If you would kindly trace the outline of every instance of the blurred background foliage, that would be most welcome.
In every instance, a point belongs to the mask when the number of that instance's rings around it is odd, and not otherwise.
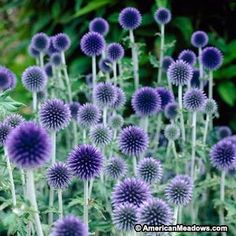
[[[224,55],[224,63],[220,70],[214,74],[215,80],[215,97],[219,104],[219,110],[221,115],[215,122],[220,125],[228,124],[236,131],[236,112],[233,112],[235,107],[236,99],[236,31],[233,25],[236,20],[236,0],[208,0],[204,1],[168,0],[145,0],[147,1],[129,0],[124,1],[116,0],[92,0],[88,1],[82,0],[60,1],[62,0],[0,0],[0,64],[7,66],[17,74],[18,78],[18,84],[17,88],[13,93],[13,97],[20,102],[28,103],[31,95],[25,91],[19,82],[21,77],[22,72],[26,67],[35,63],[33,59],[28,56],[27,50],[31,37],[38,32],[44,32],[50,35],[60,32],[65,32],[71,37],[72,45],[67,54],[67,59],[71,76],[79,78],[83,83],[84,77],[79,76],[90,73],[90,59],[82,54],[79,47],[80,38],[88,29],[89,21],[96,16],[101,16],[107,19],[110,24],[110,32],[106,38],[107,42],[118,41],[123,43],[126,35],[121,29],[117,22],[119,11],[126,6],[135,6],[141,11],[143,18],[142,26],[135,32],[136,40],[142,43],[144,52],[141,58],[140,65],[141,84],[149,84],[156,79],[157,69],[152,66],[149,59],[149,51],[154,55],[158,55],[159,51],[159,37],[155,34],[160,30],[153,19],[153,12],[160,6],[166,6],[171,9],[173,16],[172,22],[168,25],[166,30],[167,36],[167,43],[176,40],[175,47],[168,50],[168,54],[176,57],[181,50],[185,48],[191,48],[190,39],[192,32],[199,29],[209,32],[210,44],[219,47]],[[127,56],[131,50],[127,50]],[[23,111],[27,114],[27,108]]]

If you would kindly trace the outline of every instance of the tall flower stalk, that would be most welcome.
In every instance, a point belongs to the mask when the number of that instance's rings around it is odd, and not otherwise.
[[[184,144],[186,140],[185,133],[185,126],[184,122],[183,109],[183,91],[182,93],[183,88],[182,86],[178,86],[178,101],[180,113],[180,118],[181,134],[182,140],[183,144]]]
[[[220,200],[221,204],[219,212],[220,222],[221,225],[225,225],[224,213],[224,209],[225,193],[225,171],[222,171],[221,174],[220,189]],[[226,236],[226,232],[222,232],[222,236]]]

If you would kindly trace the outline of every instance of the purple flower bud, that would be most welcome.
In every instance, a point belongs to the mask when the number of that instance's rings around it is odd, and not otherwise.
[[[161,99],[161,109],[164,110],[166,106],[170,103],[174,102],[174,96],[172,92],[168,89],[163,87],[160,87],[156,88],[156,91],[159,95]]]
[[[71,44],[71,43],[70,39],[68,35],[64,33],[60,33],[58,34],[54,36],[53,36],[52,40],[53,46],[58,52],[60,52],[68,50]]]
[[[172,103],[170,103],[166,105],[165,110],[165,117],[168,119],[174,120],[177,116],[178,114],[178,104],[174,102]]]
[[[8,124],[5,122],[1,122],[0,125],[0,147],[4,145],[6,141],[7,137],[11,131],[12,129],[12,127]]]
[[[108,74],[112,72],[112,61],[107,58],[103,59],[102,57],[99,61],[99,69],[104,73],[108,73]]]
[[[174,61],[174,59],[173,58],[169,56],[165,56],[163,59],[162,63],[162,67],[165,72],[167,72],[167,71],[169,67]]]
[[[123,90],[119,87],[114,87],[116,91],[116,98],[111,106],[113,109],[118,110],[120,109],[125,105],[126,101],[126,96]]]
[[[10,114],[12,115],[8,115],[4,121],[4,122],[10,126],[10,127],[14,128],[21,124],[21,123],[25,121],[25,119],[19,114]]]
[[[181,60],[182,60],[192,66],[194,66],[196,63],[196,54],[191,50],[187,49],[185,50],[184,50],[179,54],[178,59]]]
[[[191,38],[191,42],[193,46],[198,48],[202,48],[206,46],[208,42],[208,35],[203,31],[197,31],[193,33]]]
[[[39,58],[40,54],[41,53],[37,50],[30,44],[30,46],[28,48],[28,52],[31,57],[35,58]]]
[[[170,22],[171,18],[171,14],[170,10],[162,7],[160,8],[155,12],[154,17],[155,20],[158,24],[163,25],[164,25]]]
[[[46,52],[49,47],[49,37],[44,33],[38,33],[36,34],[32,37],[31,44],[33,48],[40,52]]]
[[[50,58],[50,63],[55,66],[56,66],[56,67],[61,65],[62,63],[62,59],[60,53],[53,53]]]
[[[107,34],[109,30],[109,26],[108,22],[104,19],[100,17],[98,17],[94,18],[90,23],[89,26],[89,30],[92,32],[96,32],[104,36],[107,35]]]
[[[227,126],[221,126],[217,128],[217,132],[216,130],[218,140],[219,140],[223,139],[232,135],[232,130]]]
[[[75,120],[77,120],[78,117],[78,113],[79,109],[81,106],[79,102],[73,102],[69,104],[69,106],[72,118]]]
[[[193,76],[191,80],[190,81],[191,88],[200,88],[200,71],[198,69],[194,69],[193,72]]]
[[[108,44],[106,50],[107,55],[108,59],[109,59],[113,62],[115,62],[123,58],[124,56],[124,48],[120,45],[122,44],[116,43],[110,43],[112,44]]]
[[[12,71],[5,67],[1,66],[0,67],[0,92],[5,90],[8,89],[12,89],[10,88],[14,87],[14,83],[16,83],[16,79],[15,75]]]
[[[49,77],[53,77],[53,75],[52,64],[50,63],[46,63],[44,67],[44,70],[47,76]]]

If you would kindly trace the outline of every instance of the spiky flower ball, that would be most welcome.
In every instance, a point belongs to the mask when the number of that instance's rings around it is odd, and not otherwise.
[[[52,77],[53,75],[52,64],[48,62],[48,63],[45,64],[44,69],[45,72],[48,77]]]
[[[39,58],[40,54],[41,53],[37,50],[30,44],[28,48],[28,53],[31,57],[35,58]]]
[[[206,46],[208,42],[208,35],[203,31],[197,31],[193,33],[191,38],[191,42],[193,46],[198,48],[202,48]]]
[[[177,117],[178,113],[178,104],[174,102],[172,103],[170,103],[166,105],[164,112],[166,118],[172,120],[173,120]]]
[[[219,127],[218,127],[216,132],[218,140],[219,140],[223,139],[232,135],[232,130],[227,126],[221,126]]]
[[[187,49],[185,50],[184,50],[179,54],[178,59],[181,60],[182,60],[192,66],[195,65],[196,61],[196,54],[191,50]]]
[[[145,152],[148,146],[148,143],[149,141],[147,133],[145,133],[143,129],[137,126],[129,126],[125,128],[121,130],[121,131],[118,138],[118,144],[120,149],[123,154],[130,156],[138,156]]]
[[[143,181],[139,179],[133,178],[127,178],[121,182],[116,185],[112,194],[112,202],[116,207],[120,204],[130,203],[136,206],[140,206],[141,205],[150,198],[151,194],[149,187],[150,186]]]
[[[166,197],[170,203],[175,205],[182,206],[189,204],[192,198],[193,189],[193,185],[192,181],[190,177],[186,175],[178,175],[172,179],[167,186],[165,190],[165,193]]]
[[[124,120],[122,116],[118,114],[117,114],[113,116],[112,116],[110,120],[110,125],[112,129],[116,130],[120,129],[123,125],[124,124]]]
[[[174,141],[178,139],[180,135],[180,131],[178,127],[174,124],[168,124],[170,125],[166,125],[164,132],[165,137],[170,141]]]
[[[201,110],[202,109],[204,105],[206,100],[206,96],[202,90],[198,89],[190,89],[192,90],[188,90],[184,95],[183,100],[184,107],[188,110],[192,112]]]
[[[70,114],[71,112],[71,117],[75,120],[77,120],[78,116],[78,113],[79,109],[81,106],[79,102],[73,102],[69,104]]]
[[[59,52],[68,50],[71,44],[71,43],[70,39],[68,35],[64,33],[59,33],[54,36],[53,35],[52,41],[53,47]]]
[[[160,87],[156,88],[156,91],[159,95],[161,99],[161,109],[164,110],[167,105],[168,104],[174,102],[174,96],[172,92],[168,89],[164,87]]]
[[[213,99],[206,99],[205,103],[202,110],[203,110],[203,112],[209,115],[210,115],[214,114],[217,110],[217,104],[215,100]]]
[[[44,33],[38,33],[36,34],[32,37],[31,44],[33,48],[40,52],[46,52],[49,47],[49,37]]]
[[[114,87],[116,91],[116,97],[112,105],[111,104],[111,108],[112,108],[116,110],[120,109],[125,105],[126,101],[126,96],[123,90],[119,87]]]
[[[101,152],[95,147],[91,145],[83,144],[84,145],[79,145],[73,149],[71,153],[70,153],[67,161],[69,169],[72,171],[72,174],[80,179],[85,180],[89,180],[98,176],[99,176],[100,173],[102,169],[103,161],[103,156]]]
[[[109,159],[105,167],[104,171],[106,176],[108,176],[108,178],[114,179],[116,180],[121,178],[126,174],[128,167],[126,163],[122,158],[118,157],[113,157]]]
[[[104,73],[111,73],[112,71],[112,61],[110,59],[106,58],[105,59],[101,58],[99,62],[99,69]]]
[[[10,127],[14,128],[21,124],[21,123],[25,121],[25,119],[19,114],[10,114],[12,115],[8,115],[4,121],[6,124],[10,125]]]
[[[65,235],[72,236],[88,236],[88,229],[86,225],[78,218],[74,216],[70,215],[59,219],[55,222],[52,231],[52,236],[67,236]]]
[[[173,58],[169,56],[165,56],[163,59],[162,63],[162,67],[163,71],[167,72],[167,71],[169,67],[174,61],[174,59]]]
[[[223,57],[221,52],[218,48],[214,47],[205,47],[200,56],[201,63],[202,63],[205,68],[212,71],[216,70],[222,65],[223,61]]]
[[[47,53],[49,56],[53,54],[54,53],[58,53],[59,51],[54,47],[53,42],[55,36],[51,36],[50,38],[49,36],[49,47],[47,51]]]
[[[116,229],[119,230],[126,232],[131,231],[135,228],[134,227],[137,223],[137,211],[138,211],[137,207],[132,204],[128,203],[127,203],[116,206],[112,213],[112,218],[113,224],[114,224]]]
[[[43,69],[42,69],[38,66],[30,66],[23,72],[22,77],[22,82],[24,87],[28,90],[32,92],[36,92],[44,90],[44,89],[46,86],[47,80],[47,76]]]
[[[89,103],[86,103],[79,108],[78,113],[77,119],[79,124],[83,127],[86,128],[90,128],[92,126],[96,125],[99,121],[101,117],[101,115],[100,111],[97,106]]]
[[[70,107],[61,100],[57,99],[48,99],[41,107],[39,113],[40,122],[44,128],[54,131],[58,131],[68,126],[69,123],[71,118]]]
[[[109,26],[108,22],[103,18],[101,17],[97,17],[95,18],[90,22],[89,26],[89,30],[92,32],[96,32],[104,36],[107,35],[107,34],[109,30]]]
[[[110,43],[112,44],[108,44],[106,50],[107,55],[108,59],[109,59],[113,62],[115,62],[123,58],[124,54],[124,48],[120,45],[122,44],[116,43]]]
[[[137,176],[144,181],[149,184],[152,184],[159,181],[162,177],[163,173],[163,169],[161,163],[157,160],[153,158],[149,157],[143,159],[138,163],[137,170]]]
[[[191,66],[187,63],[182,60],[178,60],[174,62],[169,66],[167,73],[168,80],[174,85],[179,86],[187,85],[189,81],[190,81],[193,75],[193,71]]]
[[[133,30],[139,27],[141,23],[142,19],[140,12],[135,8],[131,7],[127,7],[122,10],[119,15],[119,23],[121,26],[123,28],[127,30]]]
[[[200,73],[199,69],[194,69],[193,71],[193,75],[191,80],[190,81],[191,88],[200,88]]]
[[[62,64],[62,60],[61,55],[60,53],[53,53],[50,58],[50,62],[53,66],[57,67],[61,65]]]
[[[101,54],[105,47],[105,41],[102,35],[98,33],[94,32],[87,32],[82,38],[80,42],[80,45],[81,49],[85,55],[90,56],[90,57],[97,56]]]
[[[9,158],[18,168],[22,168],[27,169],[36,168],[41,166],[50,159],[51,151],[51,140],[48,134],[45,129],[32,122],[24,122],[11,131],[8,137],[7,136],[6,145],[7,151]]]
[[[220,170],[227,170],[232,169],[236,167],[236,147],[235,143],[231,141],[226,139],[225,141],[224,139],[220,141],[211,148],[210,155],[210,160],[213,166]]]
[[[5,122],[1,122],[0,125],[0,147],[4,145],[7,138],[7,137],[11,131],[12,129],[12,127],[8,124]]]
[[[112,139],[112,133],[111,129],[107,126],[104,126],[103,124],[99,124],[91,128],[89,135],[89,136],[91,140],[96,146],[103,147],[110,143]]]
[[[12,81],[16,79],[14,74],[7,68],[2,66],[0,66],[0,92],[7,89],[11,88],[14,82],[15,81]]]
[[[160,199],[156,198],[157,199],[153,198],[143,204],[140,208],[138,212],[138,222],[142,224],[145,224],[153,226],[166,225],[168,225],[172,223],[173,218],[173,214],[171,209],[168,204],[164,201]]]
[[[133,94],[131,103],[134,110],[137,115],[145,117],[146,116],[152,115],[160,111],[161,109],[161,98],[154,88],[148,87],[143,87],[139,89]]]
[[[170,22],[171,18],[171,14],[170,10],[163,7],[160,8],[155,12],[154,17],[155,20],[158,24],[163,25],[164,25]]]

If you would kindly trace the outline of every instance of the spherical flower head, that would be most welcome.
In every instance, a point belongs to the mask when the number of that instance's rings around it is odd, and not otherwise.
[[[179,86],[187,85],[189,81],[190,81],[193,75],[193,71],[191,66],[187,63],[182,60],[178,60],[174,62],[169,66],[167,73],[168,80],[174,85]]]
[[[232,169],[236,167],[236,147],[235,143],[231,141],[226,139],[225,141],[224,139],[220,141],[211,148],[210,155],[210,160],[213,166],[222,171],[224,170],[226,171],[230,169]]]
[[[134,227],[137,223],[137,211],[138,211],[137,207],[132,204],[128,203],[127,203],[116,206],[116,207],[112,213],[112,218],[113,224],[114,224],[116,229],[119,230],[126,232],[131,231],[135,228]]]
[[[109,159],[105,167],[104,171],[106,176],[108,176],[108,178],[117,180],[118,179],[122,178],[126,173],[128,169],[128,167],[126,163],[122,158],[118,157],[113,157]]]
[[[8,115],[5,119],[4,122],[10,126],[10,127],[14,128],[21,124],[21,123],[25,121],[25,119],[19,114],[10,114],[12,115]]]
[[[166,197],[171,204],[180,206],[184,206],[190,203],[190,202],[192,198],[193,189],[193,185],[192,181],[190,177],[186,175],[177,175],[177,176],[173,178],[167,186],[165,190],[165,193]]]
[[[163,7],[160,8],[155,12],[154,17],[155,20],[158,24],[163,25],[164,25],[170,22],[171,18],[171,14],[170,10]]]
[[[49,38],[46,34],[41,32],[36,34],[32,37],[31,44],[33,48],[40,52],[46,52],[49,47]]]
[[[174,102],[172,103],[170,103],[166,105],[164,112],[166,118],[172,120],[173,120],[177,117],[178,113],[178,104]]]
[[[122,116],[118,114],[117,114],[113,116],[112,116],[110,120],[110,124],[111,128],[115,130],[119,130],[123,125],[124,124],[124,120]]]
[[[6,141],[7,137],[11,131],[12,129],[12,128],[9,124],[5,122],[1,122],[0,125],[0,147],[4,145]]]
[[[53,77],[53,75],[52,64],[50,63],[46,63],[44,67],[44,70],[47,76],[49,77]]]
[[[168,225],[172,223],[173,218],[173,214],[171,209],[168,204],[164,201],[160,199],[158,199],[152,198],[143,204],[140,208],[138,212],[138,222],[142,224],[145,224],[153,226],[166,225]]]
[[[64,33],[58,33],[57,35],[53,36],[52,40],[53,46],[58,52],[60,52],[68,50],[71,44],[71,41],[68,35]]]
[[[122,106],[123,108],[126,102],[126,96],[123,90],[119,87],[114,86],[116,87],[114,87],[116,91],[116,97],[114,101],[111,106],[111,108],[116,109],[114,110],[118,110],[122,108]]]
[[[166,126],[164,132],[165,137],[170,141],[174,141],[178,139],[180,135],[180,131],[178,127],[174,124],[170,124]]]
[[[172,92],[168,89],[163,87],[158,87],[157,89],[156,87],[156,91],[159,95],[161,99],[161,109],[164,110],[167,104],[174,102],[174,96]]]
[[[98,106],[102,108],[111,106],[115,101],[117,96],[115,87],[110,83],[108,82],[101,82],[96,85],[93,96],[94,96],[95,101]]]
[[[105,59],[101,58],[99,61],[99,66],[98,64],[100,71],[102,71],[104,73],[108,73],[108,74],[112,72],[112,61],[110,59],[106,58]]]
[[[28,48],[28,53],[31,57],[35,58],[39,58],[40,54],[40,52],[33,47],[31,43]]]
[[[163,59],[162,64],[163,71],[167,72],[167,71],[169,67],[174,61],[174,59],[173,58],[169,56],[165,56]]]
[[[223,62],[223,57],[221,52],[218,48],[214,47],[208,47],[204,48],[200,56],[201,63],[203,64],[203,67],[211,71],[217,70],[222,64]]]
[[[54,131],[58,131],[68,126],[69,123],[71,118],[71,115],[69,106],[62,101],[58,99],[50,99],[45,102],[42,105],[40,109],[39,114],[40,122],[44,128]]]
[[[53,36],[49,37],[49,47],[47,51],[47,53],[49,56],[53,54],[54,53],[58,53],[59,51],[54,47],[53,42],[53,38],[56,36]]]
[[[200,71],[198,69],[194,69],[193,71],[193,75],[191,80],[190,81],[191,88],[200,88]]]
[[[203,108],[204,105],[206,100],[206,96],[202,90],[200,89],[190,89],[184,94],[183,101],[184,107],[188,110],[192,112],[199,111]]]
[[[191,38],[191,42],[193,46],[198,48],[202,48],[206,46],[208,42],[208,35],[203,31],[197,31],[193,33]]]
[[[136,114],[142,117],[152,115],[160,111],[161,109],[161,98],[154,88],[148,87],[144,87],[139,89],[133,94],[131,104],[132,102],[132,106]]]
[[[148,137],[147,133],[145,133],[143,129],[139,127],[135,126],[129,126],[125,128],[121,130],[121,131],[118,138],[118,144],[120,149],[123,154],[130,156],[138,156],[145,152],[147,149],[149,140]]]
[[[99,17],[94,18],[90,23],[89,26],[89,30],[92,32],[96,32],[104,36],[107,35],[107,34],[109,30],[109,25],[107,21],[103,18]]]
[[[12,80],[16,79],[14,74],[7,68],[2,66],[0,66],[0,92],[10,88],[12,87],[12,83],[14,83],[14,81]]]
[[[135,8],[131,7],[127,7],[120,12],[119,17],[119,23],[121,26],[123,28],[127,30],[133,30],[139,27],[141,23],[142,19],[140,12]]]
[[[70,171],[65,163],[60,162],[53,164],[47,171],[47,181],[50,187],[54,188],[55,189],[64,189],[68,187],[70,183],[72,177]]]
[[[95,146],[103,147],[111,143],[112,139],[112,133],[111,129],[107,126],[104,126],[103,124],[99,124],[91,128],[89,135],[90,138],[93,144],[97,145]]]
[[[75,176],[82,180],[90,180],[93,178],[98,177],[102,169],[103,161],[103,156],[101,152],[95,147],[91,145],[83,144],[84,145],[79,145],[75,148],[72,151],[69,155],[68,160],[67,159],[68,166],[74,176]]]
[[[11,131],[7,138],[6,143],[7,152],[10,160],[19,168],[28,169],[36,168],[40,167],[44,164],[50,159],[51,151],[51,140],[48,134],[45,129],[39,126],[33,122],[24,122]]]
[[[32,92],[36,92],[44,90],[44,89],[46,86],[47,80],[47,76],[43,69],[42,69],[38,66],[30,66],[23,72],[22,77],[22,82],[24,87],[28,90]]]
[[[91,57],[100,55],[105,48],[105,41],[102,35],[98,33],[94,32],[87,32],[82,38],[80,42],[80,47],[84,54]]]
[[[116,43],[110,43],[112,44],[108,44],[106,50],[107,55],[108,59],[109,59],[113,62],[116,62],[123,58],[124,54],[124,48],[120,45],[122,44]]]
[[[185,50],[184,50],[179,54],[178,59],[181,60],[182,60],[192,66],[195,65],[196,61],[196,54],[191,50],[187,49]]]
[[[66,236],[64,235],[73,236],[88,236],[88,229],[86,225],[78,218],[74,216],[70,215],[59,219],[55,222],[52,231],[52,236]]]
[[[136,206],[140,206],[141,205],[150,198],[151,194],[149,187],[149,185],[143,181],[139,179],[133,178],[129,178],[125,179],[116,185],[112,194],[112,203],[116,206],[120,204],[130,203]]]
[[[15,89],[17,83],[17,79],[15,74],[12,72],[12,78],[11,83],[8,89],[11,90]]]
[[[62,61],[61,54],[59,53],[53,53],[50,57],[50,62],[53,66],[57,67],[61,65],[62,65]]]
[[[221,126],[217,128],[217,136],[218,140],[219,140],[223,139],[232,135],[232,130],[227,126]]]
[[[215,100],[213,99],[206,99],[205,103],[203,107],[203,112],[209,115],[210,115],[214,114],[217,110],[217,104]]]
[[[163,173],[163,169],[161,163],[157,160],[153,158],[149,157],[143,159],[138,163],[137,170],[137,176],[144,181],[149,184],[152,184],[161,180]]]
[[[71,116],[74,120],[77,120],[78,116],[78,113],[79,109],[81,106],[79,102],[73,102],[69,104],[69,105]]]
[[[101,115],[100,111],[97,106],[89,103],[86,103],[79,108],[78,113],[77,119],[79,124],[84,128],[89,128],[92,126],[96,125],[99,121],[101,117]]]

